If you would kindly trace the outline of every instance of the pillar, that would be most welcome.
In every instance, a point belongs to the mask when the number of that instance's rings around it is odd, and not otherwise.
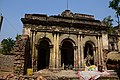
[[[54,67],[53,63],[54,65],[53,60],[53,45],[48,46],[50,47],[50,56],[49,65],[49,69],[53,69]]]
[[[79,34],[77,39],[78,43],[77,41],[78,47],[78,56],[77,54],[78,58],[78,68],[82,67],[81,66],[81,59],[80,46],[81,42],[80,41],[80,36]]]
[[[98,64],[101,64],[100,59],[100,53],[101,51],[100,46],[101,48],[100,43],[100,37],[98,35],[98,57],[97,55],[98,59]]]
[[[101,63],[99,64],[103,65],[104,63],[103,58],[104,60],[103,54],[102,41],[101,37],[100,40],[100,57]]]
[[[83,36],[81,34],[80,38],[81,44],[80,45],[81,51],[80,55],[81,55],[80,59],[81,57],[81,65],[83,68],[84,64],[84,54],[83,50],[84,52],[83,47]]]
[[[93,49],[94,60],[94,64],[97,65],[98,63],[97,61],[98,57],[97,59],[98,54],[97,56],[97,50],[96,52],[97,48],[97,47],[94,46]]]
[[[33,30],[32,37],[32,66],[34,73],[36,70],[35,71],[36,68],[36,62],[35,49],[35,38],[36,34]]]
[[[56,34],[52,34],[54,35],[53,38],[53,56],[52,54],[53,58],[52,60],[53,66],[53,68],[56,68],[56,55],[55,57],[56,53]]]
[[[61,64],[60,59],[60,54],[59,50],[60,52],[59,47],[59,34],[56,34],[57,38],[56,43],[56,68],[60,68],[60,62]]]
[[[37,67],[38,59],[37,61],[38,55],[38,46],[40,45],[36,44],[35,51],[35,64],[34,71],[37,71]]]
[[[78,68],[78,59],[77,56],[78,58],[77,51],[77,46],[74,46],[74,68]]]

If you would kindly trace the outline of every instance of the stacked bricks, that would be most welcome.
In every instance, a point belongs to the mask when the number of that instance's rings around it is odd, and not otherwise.
[[[24,65],[25,57],[24,59],[25,55],[24,57],[25,53],[25,48],[26,42],[28,38],[28,36],[26,35],[22,35],[20,39],[16,40],[16,42],[14,48],[15,59],[14,64],[14,73],[17,74],[22,74],[23,76],[24,72]]]

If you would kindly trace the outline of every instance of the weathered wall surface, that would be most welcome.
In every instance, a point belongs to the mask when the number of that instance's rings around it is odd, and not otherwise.
[[[9,71],[13,71],[14,65],[14,57],[15,59],[14,55],[4,55],[0,54],[0,70]]]

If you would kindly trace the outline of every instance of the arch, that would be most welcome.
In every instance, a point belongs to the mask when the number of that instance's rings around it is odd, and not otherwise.
[[[50,41],[49,39],[44,37],[45,38],[40,39],[38,45],[38,51],[37,64],[37,70],[39,70],[44,69],[49,67],[50,53],[50,47],[49,47],[51,42]]]
[[[59,43],[60,45],[63,41],[68,39],[69,40],[72,42],[73,46],[76,46],[77,42],[77,36],[75,35],[63,34],[60,36],[60,40]]]
[[[71,42],[73,46],[76,46],[75,42],[70,38],[65,38],[65,39],[61,41],[61,43],[62,45],[64,41],[68,41]]]
[[[91,42],[93,45],[94,46],[98,45],[97,44],[97,40],[95,36],[85,36],[83,39],[83,45],[84,47],[86,42]]]
[[[49,38],[45,37],[39,39],[37,44],[40,44],[41,41],[45,40],[49,42],[49,45],[52,45],[52,43]]]
[[[74,43],[71,39],[68,38],[64,40],[61,42],[62,47],[61,45],[61,68],[64,64],[64,68],[67,67],[71,67],[69,66],[73,67],[74,65],[74,45],[73,47]]]
[[[94,50],[95,45],[92,41],[88,41],[85,43],[84,50],[84,59],[87,66],[94,65],[94,53],[95,55]]]

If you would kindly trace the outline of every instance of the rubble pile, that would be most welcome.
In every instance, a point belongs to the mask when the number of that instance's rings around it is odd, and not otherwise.
[[[78,71],[68,70],[62,70],[58,71],[60,70],[56,71],[52,71],[48,69],[45,69],[41,70],[37,72],[34,73],[34,75],[40,75],[47,79],[48,80],[65,80],[68,79],[66,80],[71,79],[79,80],[79,78],[77,72]]]
[[[28,75],[23,75],[11,74],[13,73],[5,75],[0,77],[0,80],[85,80],[83,78],[78,75],[78,71],[70,70],[60,70],[52,71],[48,69],[44,69],[37,72],[32,73],[34,74]],[[116,73],[112,71],[110,71],[110,75],[108,76],[102,76],[97,79],[98,80],[104,80],[102,79],[106,80],[108,79],[111,80],[118,80],[120,79],[116,76],[114,76],[112,75]],[[80,72],[82,72],[81,70]]]

